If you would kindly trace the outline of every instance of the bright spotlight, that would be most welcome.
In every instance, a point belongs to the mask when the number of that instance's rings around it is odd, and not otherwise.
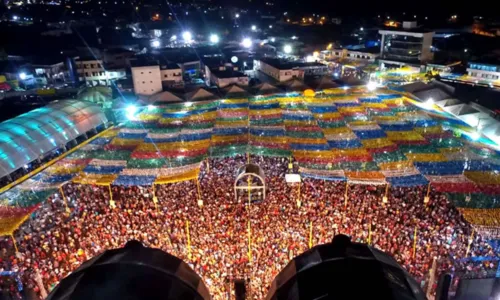
[[[252,40],[249,38],[244,38],[242,41],[242,43],[243,47],[248,48],[250,48],[252,45]]]
[[[211,34],[210,37],[210,42],[214,44],[218,43],[219,42],[219,38],[218,35],[214,34]]]
[[[350,88],[348,86],[344,86],[343,88],[344,90],[348,90]]]
[[[19,74],[19,78],[22,80],[25,80],[27,77],[26,73],[22,72]]]
[[[135,115],[137,111],[137,107],[134,105],[128,105],[126,109],[126,113],[127,119],[132,120],[136,119],[135,118]]]
[[[192,41],[192,34],[188,31],[184,31],[186,32],[183,32],[182,36],[184,40],[184,41],[188,43]]]
[[[338,77],[339,75],[336,71],[333,75],[334,77]]]
[[[240,14],[238,13],[234,16],[237,18],[241,17],[240,16]]]
[[[155,48],[159,48],[160,46],[160,41],[159,40],[155,40],[152,42],[152,46]]]
[[[368,83],[367,86],[368,90],[370,91],[374,91],[377,87],[377,83],[372,81]]]
[[[292,36],[291,39],[294,40],[299,39],[295,36]]]
[[[157,107],[153,105],[149,105],[147,106],[148,110],[152,110],[156,108]]]
[[[434,104],[434,99],[432,98],[428,98],[426,102],[426,103],[430,105]]]
[[[274,43],[276,40],[273,36],[270,40],[270,41]]]
[[[283,49],[286,54],[290,54],[292,51],[292,46],[290,45],[285,45]]]
[[[479,132],[476,131],[470,134],[470,138],[475,141],[477,141],[481,136]]]
[[[235,64],[236,63],[238,62],[238,57],[236,56],[232,56],[231,58],[231,62]]]
[[[272,29],[274,27],[271,25],[269,25],[269,29]]]
[[[257,29],[256,25],[252,25],[251,28],[252,31],[256,31]]]

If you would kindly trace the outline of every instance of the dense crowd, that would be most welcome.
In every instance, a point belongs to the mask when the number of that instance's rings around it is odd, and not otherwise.
[[[44,288],[48,291],[84,261],[106,250],[123,246],[128,240],[136,239],[151,247],[160,248],[188,262],[203,278],[215,300],[225,298],[228,292],[225,282],[229,278],[250,278],[250,294],[252,298],[263,299],[273,279],[293,257],[308,249],[311,227],[313,244],[328,243],[334,235],[340,233],[350,235],[353,241],[366,242],[389,253],[424,286],[428,283],[428,274],[435,257],[438,272],[487,276],[497,269],[497,261],[474,263],[459,261],[466,256],[496,256],[493,250],[470,227],[443,194],[431,192],[429,203],[423,204],[426,188],[390,188],[387,204],[382,201],[386,186],[349,185],[348,200],[344,198],[347,183],[305,178],[300,186],[285,183],[285,175],[289,170],[289,161],[285,158],[251,157],[251,161],[260,165],[266,174],[267,195],[264,201],[255,201],[263,197],[253,192],[248,205],[248,193],[242,193],[236,200],[233,187],[237,169],[246,163],[246,157],[241,156],[233,158],[210,159],[208,166],[204,163],[199,177],[200,195],[195,180],[157,186],[154,190],[159,203],[154,204],[152,187],[111,187],[116,208],[110,207],[109,189],[105,186],[66,184],[63,189],[72,213],[67,213],[60,195],[53,195],[15,234],[19,251],[16,256],[11,239],[0,240],[0,271],[14,271],[24,287],[42,295]],[[0,276],[0,287],[3,292],[19,298],[16,276]],[[190,245],[188,242],[187,228],[189,228]],[[474,236],[468,251],[469,239]],[[412,251],[416,239],[416,252]]]

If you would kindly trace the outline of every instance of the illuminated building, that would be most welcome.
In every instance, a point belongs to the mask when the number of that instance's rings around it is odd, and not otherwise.
[[[434,32],[429,30],[418,28],[416,22],[403,22],[403,27],[400,29],[387,29],[379,30],[379,33],[382,35],[380,49],[380,61],[385,64],[406,65],[418,65],[433,60],[433,55],[431,49]]]

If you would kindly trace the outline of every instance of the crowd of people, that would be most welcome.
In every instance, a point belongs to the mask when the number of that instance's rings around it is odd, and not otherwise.
[[[123,246],[128,240],[135,239],[150,247],[159,248],[184,260],[201,276],[215,299],[227,298],[229,291],[226,283],[229,278],[244,278],[249,280],[249,294],[252,299],[264,299],[274,278],[292,258],[308,249],[310,240],[313,245],[329,242],[336,233],[348,234],[354,241],[367,243],[389,253],[425,288],[429,282],[429,271],[436,258],[437,273],[450,272],[454,274],[486,276],[497,269],[497,261],[468,262],[460,259],[465,257],[497,255],[478,234],[472,234],[472,229],[443,194],[431,191],[429,203],[422,202],[428,188],[393,188],[389,190],[387,204],[382,201],[386,186],[349,185],[347,202],[345,198],[346,183],[304,178],[300,186],[286,183],[285,174],[290,171],[288,158],[251,156],[250,161],[263,167],[266,178],[266,198],[262,201],[253,201],[263,197],[256,192],[244,193],[235,198],[233,187],[237,169],[247,163],[247,157],[239,156],[231,158],[215,158],[203,163],[199,178],[199,189],[195,180],[149,187],[141,186],[126,187],[112,186],[113,199],[117,207],[110,206],[110,195],[108,187],[68,183],[63,188],[71,212],[66,211],[62,196],[57,194],[48,199],[15,234],[19,253],[15,253],[13,242],[7,238],[0,240],[0,271],[13,271],[16,276],[0,276],[0,289],[16,299],[21,297],[16,280],[22,282],[24,289],[32,291],[41,297],[86,260],[106,250]]]

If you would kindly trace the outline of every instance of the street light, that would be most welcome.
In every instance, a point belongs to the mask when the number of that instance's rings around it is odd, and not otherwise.
[[[252,45],[252,40],[249,38],[244,38],[242,41],[242,43],[243,47],[248,48],[250,48]]]
[[[184,41],[188,43],[192,41],[192,34],[188,31],[184,31],[186,32],[183,32],[182,36],[184,40]]]
[[[292,46],[287,44],[288,45],[285,45],[283,49],[286,54],[290,54],[292,51]]]
[[[214,34],[211,34],[210,37],[210,42],[214,44],[218,43],[219,42],[219,38],[218,35]]]

